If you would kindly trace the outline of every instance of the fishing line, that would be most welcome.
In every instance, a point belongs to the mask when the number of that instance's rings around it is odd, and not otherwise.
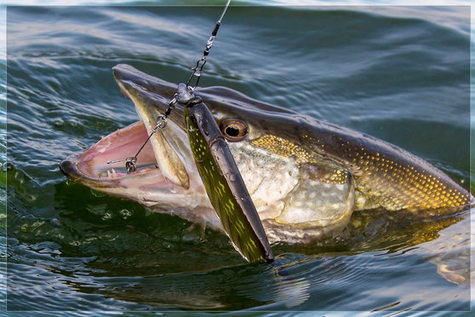
[[[203,69],[206,64],[209,53],[231,0],[228,1],[207,42],[201,58],[197,61],[187,82],[178,84],[177,91],[170,102],[164,114],[158,117],[156,125],[144,143],[134,157],[126,159],[127,172],[136,170],[137,157],[154,133],[166,126],[167,119],[177,104],[183,105],[184,121],[193,158],[209,199],[234,247],[248,262],[261,262],[270,263],[275,259],[264,228],[254,204],[236,163],[220,128],[208,107],[199,96],[194,96],[194,91],[198,85],[201,78]],[[194,87],[190,84],[195,80]]]
[[[216,23],[211,35],[206,44],[205,49],[203,52],[203,56],[197,61],[195,66],[192,69],[192,73],[186,83],[187,87],[192,93],[198,85],[205,65],[207,61],[206,59],[209,53],[224,17],[232,0],[228,0],[219,19]],[[126,162],[126,169],[128,173],[136,171],[137,166],[136,165],[138,156],[150,139],[158,130],[166,127],[168,118],[177,103],[176,94],[169,103],[165,114],[161,115],[157,118],[156,125],[134,156],[121,159],[107,161],[107,164],[112,164],[124,161]],[[196,80],[194,86],[189,86],[194,77]]]

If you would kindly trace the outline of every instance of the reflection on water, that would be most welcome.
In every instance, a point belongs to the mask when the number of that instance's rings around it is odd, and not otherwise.
[[[147,212],[135,204],[123,202],[120,210],[116,208],[117,200],[106,195],[86,195],[90,190],[80,185],[59,183],[48,187],[53,198],[41,197],[47,201],[54,199],[59,218],[15,217],[11,222],[9,278],[9,304],[12,309],[21,309],[21,299],[27,296],[33,299],[31,309],[64,309],[87,310],[91,309],[236,310],[256,308],[263,310],[307,309],[312,310],[370,310],[397,302],[391,309],[422,308],[427,298],[418,293],[424,290],[431,294],[435,288],[454,299],[451,303],[455,309],[463,309],[468,301],[469,261],[470,239],[468,212],[463,212],[449,217],[420,219],[410,214],[389,215],[383,211],[361,212],[355,213],[346,234],[324,241],[303,245],[274,245],[274,252],[279,255],[273,266],[245,265],[223,235],[208,230],[203,241],[184,240],[182,236],[191,225],[183,220],[165,215]],[[12,192],[28,178],[20,170],[10,167]],[[68,211],[79,202],[73,196],[80,198],[85,208],[74,213]],[[15,195],[15,200],[18,204],[24,195]],[[427,272],[433,272],[432,279],[426,280]],[[78,297],[84,298],[86,302],[74,300]],[[58,291],[63,295],[58,303]],[[458,286],[448,287],[448,282]],[[97,301],[92,307],[90,301]]]
[[[103,135],[137,120],[133,106],[121,96],[109,69],[121,61],[172,82],[183,81],[216,20],[220,8],[127,8],[78,7],[74,9],[54,8],[12,8],[9,12],[8,106],[9,154],[10,163],[0,174],[3,202],[8,177],[8,282],[8,305],[10,310],[152,310],[169,311],[192,310],[306,311],[469,310],[469,291],[470,213],[456,212],[450,216],[421,218],[416,214],[378,210],[355,213],[343,234],[306,245],[273,245],[277,260],[273,266],[249,265],[243,262],[224,235],[208,230],[202,236],[193,225],[176,217],[150,212],[135,203],[120,200],[67,181],[56,168],[61,159],[94,143]],[[469,63],[468,12],[463,8],[329,8],[260,8],[234,7],[228,12],[202,84],[227,86],[262,100],[372,134],[414,152],[457,179],[469,184]]]

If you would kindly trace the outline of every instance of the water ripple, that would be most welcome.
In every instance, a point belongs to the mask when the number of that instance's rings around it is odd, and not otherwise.
[[[3,261],[8,254],[8,308],[12,310],[60,311],[64,310],[105,311],[149,310],[179,312],[193,310],[219,311],[242,310],[245,314],[257,311],[287,311],[320,312],[352,311],[355,316],[371,310],[377,316],[397,311],[444,310],[460,311],[469,309],[469,218],[461,214],[448,219],[415,219],[409,215],[376,211],[355,213],[346,236],[306,245],[274,245],[277,261],[273,266],[245,265],[224,235],[207,230],[202,238],[191,241],[183,237],[192,225],[176,217],[152,213],[137,204],[94,192],[64,179],[56,165],[64,157],[94,143],[103,135],[138,120],[131,102],[121,95],[109,69],[118,63],[126,63],[172,82],[183,81],[202,50],[220,8],[190,7],[68,7],[12,7],[8,14],[8,60],[8,77],[0,78],[0,89],[8,89],[8,99],[1,95],[3,114],[8,100],[8,118],[0,124],[4,136],[8,124],[8,166],[3,155],[0,188],[0,199],[5,205],[8,197],[8,248],[0,249]],[[469,14],[461,7],[255,7],[235,7],[229,11],[209,59],[202,85],[230,86],[254,98],[375,135],[416,153],[458,179],[469,181],[469,77]],[[6,278],[5,265],[0,266],[0,278]],[[7,149],[6,137],[1,136],[0,145]],[[0,231],[6,234],[4,223]]]

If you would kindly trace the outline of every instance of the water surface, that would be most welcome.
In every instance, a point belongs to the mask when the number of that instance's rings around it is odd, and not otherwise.
[[[62,311],[67,310],[120,311],[124,310],[287,311],[465,311],[470,309],[469,264],[471,222],[468,213],[433,220],[379,211],[354,214],[348,237],[304,245],[273,245],[278,263],[273,267],[245,264],[224,235],[208,230],[204,240],[197,238],[192,224],[175,217],[150,212],[138,204],[107,196],[66,180],[57,167],[60,160],[95,143],[100,137],[138,120],[132,104],[120,94],[109,69],[122,62],[171,82],[185,81],[222,9],[218,7],[93,6],[87,7],[9,7],[7,12],[8,120],[0,121],[2,148],[6,148],[5,132],[8,125],[8,167],[4,166],[0,196],[3,202],[8,195],[8,310]],[[470,179],[470,7],[268,7],[246,6],[230,8],[213,48],[201,86],[219,85],[233,88],[256,99],[368,133],[399,146],[431,162],[467,187]]]

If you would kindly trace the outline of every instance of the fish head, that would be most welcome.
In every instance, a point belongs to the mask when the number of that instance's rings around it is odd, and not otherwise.
[[[227,142],[269,237],[270,241],[294,239],[301,242],[302,237],[319,235],[324,231],[346,224],[353,209],[354,195],[354,184],[351,174],[344,168],[320,155],[307,146],[305,137],[308,126],[306,119],[295,112],[256,101],[236,91],[220,87],[196,88],[195,95],[200,96],[211,112]],[[186,132],[183,104],[176,103],[169,114],[166,125],[152,133],[157,125],[157,118],[167,113],[178,86],[141,72],[129,65],[119,64],[113,68],[113,75],[123,94],[133,102],[141,121],[111,134],[83,152],[70,156],[61,163],[60,168],[69,177],[92,188],[125,198],[181,216],[186,219],[207,224],[215,228],[222,227],[210,203],[193,158]],[[137,170],[127,173],[124,162],[107,162],[133,156],[150,136],[149,140],[137,157]]]

